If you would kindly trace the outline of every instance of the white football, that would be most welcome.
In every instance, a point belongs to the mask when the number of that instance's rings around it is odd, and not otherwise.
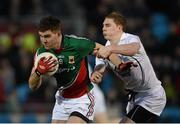
[[[50,76],[54,74],[55,74],[59,67],[58,60],[58,58],[53,54],[49,52],[44,52],[40,54],[35,58],[35,60],[34,65],[36,69],[37,67],[37,65],[39,61],[42,57],[48,58],[52,56],[52,59],[50,60],[54,60],[54,58],[57,62],[57,64],[44,75],[49,75]]]

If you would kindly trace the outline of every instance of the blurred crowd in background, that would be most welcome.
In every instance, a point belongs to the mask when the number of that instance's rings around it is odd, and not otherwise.
[[[51,118],[51,114],[54,102],[54,95],[56,91],[56,84],[54,78],[47,77],[40,89],[34,92],[31,91],[28,86],[28,80],[33,63],[33,59],[36,49],[41,45],[37,31],[37,25],[41,17],[48,15],[52,15],[58,17],[62,22],[63,30],[65,34],[74,34],[78,36],[82,36],[98,42],[102,44],[106,42],[103,38],[102,31],[102,25],[104,16],[113,11],[119,11],[127,18],[127,26],[126,31],[140,36],[140,38],[152,63],[158,78],[161,80],[165,89],[167,97],[167,106],[162,114],[160,122],[180,122],[180,51],[180,0],[87,0],[17,0],[0,0],[0,121],[7,122],[50,122]],[[117,116],[121,116],[124,110],[124,105],[126,98],[122,89],[123,85],[115,75],[110,70],[105,76],[103,82],[100,86],[106,96],[107,106],[110,108],[114,106],[118,108]],[[94,66],[94,57],[89,57],[89,60],[92,66]]]

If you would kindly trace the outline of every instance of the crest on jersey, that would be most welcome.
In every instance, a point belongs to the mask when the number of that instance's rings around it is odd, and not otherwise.
[[[63,59],[66,57],[63,55],[58,55],[58,58],[59,64],[63,64]]]
[[[59,59],[58,62],[59,60],[59,64],[63,64],[63,59]]]
[[[69,56],[69,64],[74,64],[75,63],[74,56]]]

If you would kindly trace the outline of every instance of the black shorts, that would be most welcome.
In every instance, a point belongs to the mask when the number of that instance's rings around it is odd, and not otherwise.
[[[81,114],[81,113],[75,111],[71,113],[70,116],[75,116],[80,118],[86,122],[87,123],[93,123],[93,121],[88,119],[88,118]]]
[[[156,123],[158,120],[159,116],[156,115],[150,112],[142,107],[138,105],[136,105],[126,116],[132,120],[136,123]]]

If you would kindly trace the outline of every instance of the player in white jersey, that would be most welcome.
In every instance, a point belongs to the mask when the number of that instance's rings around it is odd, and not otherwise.
[[[126,23],[124,18],[120,13],[114,12],[107,15],[103,23],[103,34],[106,40],[107,40],[106,47],[99,50],[98,52],[98,56],[103,58],[107,58],[112,52],[118,54],[121,59],[125,61],[132,61],[137,64],[137,67],[133,67],[133,66],[128,69],[124,71],[120,71],[114,67],[111,63],[107,61],[102,59],[96,58],[96,67],[93,74],[91,76],[91,81],[97,83],[101,82],[104,69],[105,68],[101,69],[102,67],[106,67],[107,65],[114,70],[119,77],[124,81],[126,90],[129,92],[129,99],[128,104],[126,109],[127,113],[125,117],[120,121],[123,123],[149,123],[154,122],[157,120],[164,108],[166,103],[166,96],[163,88],[161,85],[161,81],[158,80],[155,74],[154,70],[148,57],[140,40],[138,36],[127,33],[125,33],[123,29]]]

